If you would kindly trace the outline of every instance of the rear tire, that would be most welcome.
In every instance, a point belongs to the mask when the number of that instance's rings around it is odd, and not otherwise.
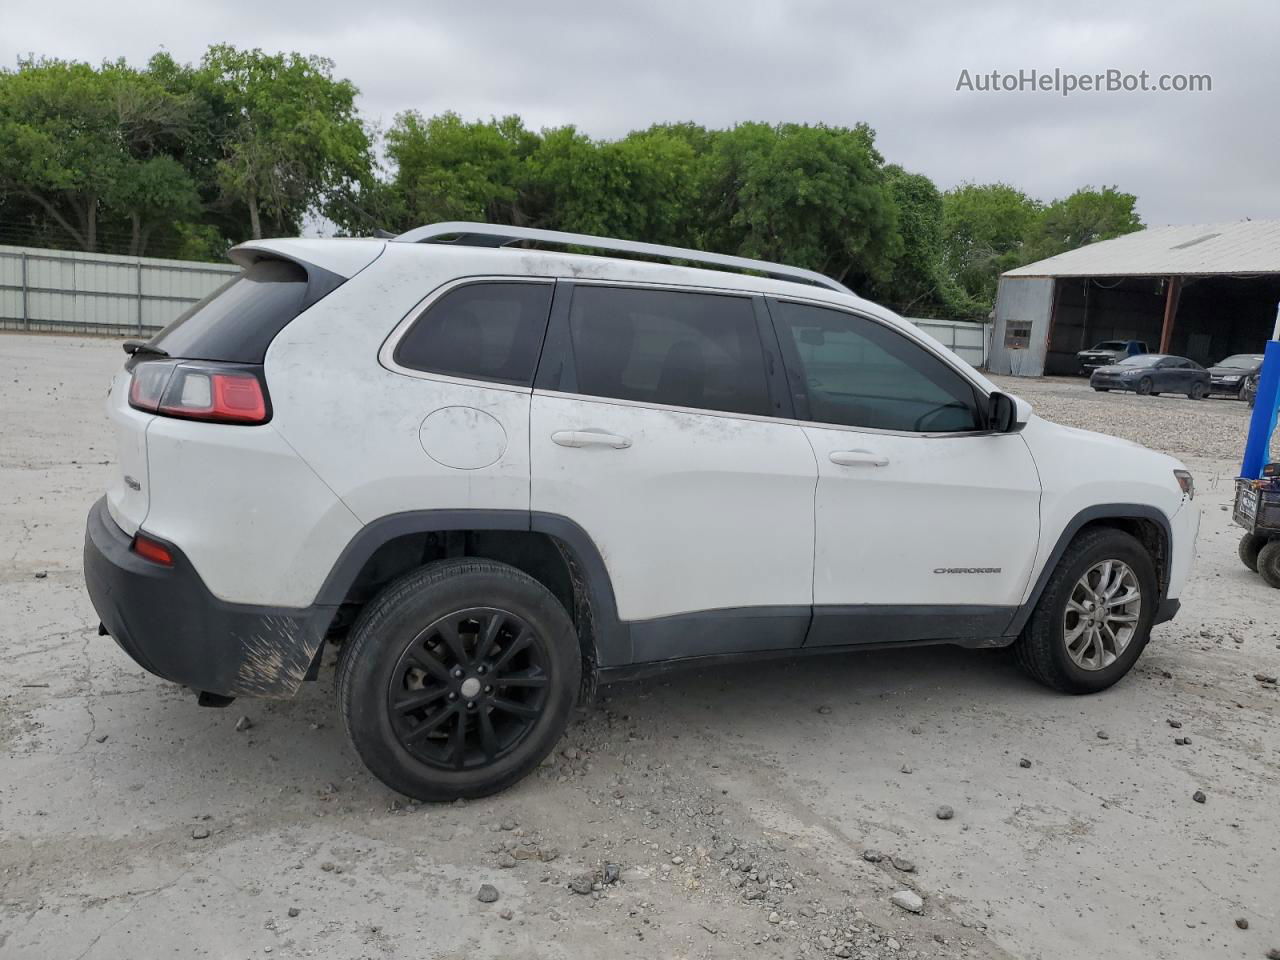
[[[1241,537],[1238,547],[1239,558],[1246,567],[1255,573],[1259,573],[1259,553],[1268,542],[1268,538],[1252,533],[1246,533]]]
[[[1139,380],[1135,390],[1137,394],[1145,396],[1153,394],[1153,380],[1148,377],[1144,377]]]
[[[1188,393],[1189,398],[1193,400],[1203,400],[1206,396],[1208,391],[1204,383],[1197,383],[1192,385]]]
[[[457,559],[431,564],[394,581],[365,606],[344,648],[337,678],[338,697],[347,733],[365,765],[383,783],[405,795],[429,802],[486,796],[504,789],[530,773],[553,748],[565,729],[580,686],[582,658],[574,627],[564,608],[545,586],[515,568],[485,559]]]
[[[1014,646],[1021,669],[1041,684],[1063,693],[1080,694],[1099,692],[1117,683],[1131,668],[1147,644],[1159,599],[1155,567],[1148,552],[1133,536],[1113,528],[1099,527],[1083,531],[1068,547],[1045,586],[1030,619]],[[1104,605],[1129,595],[1118,588],[1112,597],[1101,601],[1108,612],[1114,609],[1133,619],[1122,626],[1108,625],[1112,638],[1109,653],[1106,649],[1101,631],[1098,635],[1096,665],[1083,665],[1072,656],[1072,648],[1089,664],[1088,648],[1081,649],[1079,640],[1073,642],[1069,635],[1087,621],[1087,615],[1079,614],[1082,579],[1092,578],[1109,560],[1118,575],[1123,567],[1133,576],[1125,581],[1137,585],[1138,601],[1112,608]],[[1117,631],[1131,631],[1120,646]],[[1083,632],[1088,645],[1088,627]]]
[[[1274,539],[1267,542],[1258,553],[1257,562],[1257,570],[1263,581],[1273,588],[1280,588],[1280,539]]]

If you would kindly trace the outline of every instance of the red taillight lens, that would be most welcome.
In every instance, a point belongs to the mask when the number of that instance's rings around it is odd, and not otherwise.
[[[149,538],[138,532],[135,536],[132,546],[134,552],[145,559],[163,566],[169,567],[173,566],[173,558],[168,548],[160,543]]]
[[[261,424],[271,419],[268,400],[260,369],[199,362],[176,362],[153,361],[139,364],[134,370],[130,390],[130,404],[136,408],[165,416],[237,424]]]

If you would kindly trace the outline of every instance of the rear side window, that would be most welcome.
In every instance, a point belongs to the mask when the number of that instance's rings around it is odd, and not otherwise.
[[[281,260],[260,260],[180,316],[153,339],[151,343],[173,357],[247,363],[262,363],[268,346],[277,334],[304,309],[308,288],[308,274],[301,265]]]
[[[764,361],[754,310],[750,299],[734,296],[584,285],[575,288],[569,318],[578,394],[728,412],[771,415]]]
[[[526,386],[530,386],[545,332],[553,290],[552,283],[503,281],[466,284],[446,293],[428,307],[398,343],[394,355],[395,362],[406,368],[464,378]]]

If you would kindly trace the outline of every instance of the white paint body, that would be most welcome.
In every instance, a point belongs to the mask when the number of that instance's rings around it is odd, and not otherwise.
[[[1129,443],[1044,422],[1018,403],[1025,430],[1013,434],[912,435],[566,395],[398,369],[383,349],[394,330],[415,318],[435,292],[466,277],[559,277],[801,297],[886,323],[959,369],[984,393],[997,388],[931,338],[885,309],[850,295],[781,280],[636,261],[520,250],[343,240],[257,241],[246,248],[302,257],[353,278],[288,324],[271,344],[264,363],[274,416],[264,427],[220,426],[141,414],[127,405],[128,375],[116,378],[107,406],[120,445],[121,469],[108,494],[112,517],[129,534],[141,529],[180,545],[212,593],[225,601],[297,608],[312,603],[343,549],[363,526],[398,512],[446,508],[539,511],[567,516],[593,537],[611,578],[621,620],[636,621],[704,610],[797,605],[1018,605],[1027,599],[1068,522],[1094,504],[1129,503],[1157,508],[1172,526],[1170,599],[1178,597],[1192,561],[1199,512],[1182,494],[1173,473],[1178,461]],[[958,577],[935,572],[950,567],[995,569]],[[593,433],[624,439],[626,444],[594,442]]]

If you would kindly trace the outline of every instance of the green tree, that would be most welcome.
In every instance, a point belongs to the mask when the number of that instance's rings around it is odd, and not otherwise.
[[[211,47],[203,58],[194,85],[208,101],[220,138],[214,175],[223,194],[247,209],[250,236],[262,237],[264,220],[277,231],[296,232],[306,212],[321,209],[330,193],[368,176],[371,164],[369,137],[355,110],[356,87],[348,81],[333,78],[333,63],[325,58],[294,53],[267,54],[258,49],[242,51],[226,44]]]
[[[861,286],[888,277],[901,246],[894,204],[886,186],[881,157],[874,147],[874,132],[863,124],[851,129],[818,125],[746,123],[715,135],[709,160],[703,216],[707,246],[720,251],[803,266]]]
[[[1041,215],[1042,205],[1014,187],[1001,183],[983,185],[965,184],[946,192],[943,197],[944,268],[966,294],[989,310],[994,300],[999,274],[1021,263],[1023,243]]]
[[[537,137],[526,132],[516,116],[497,121],[467,123],[452,111],[425,119],[417,111],[400,113],[386,136],[386,153],[395,166],[394,196],[385,200],[403,228],[435,221],[459,220],[513,223],[519,168],[523,157],[537,148]]]
[[[1076,191],[1067,197],[1054,201],[1047,206],[1038,220],[1028,231],[1023,255],[1025,262],[1032,262],[1092,243],[1140,230],[1143,224],[1135,209],[1137,199],[1135,195],[1119,192],[1114,185],[1097,189],[1087,186]]]

